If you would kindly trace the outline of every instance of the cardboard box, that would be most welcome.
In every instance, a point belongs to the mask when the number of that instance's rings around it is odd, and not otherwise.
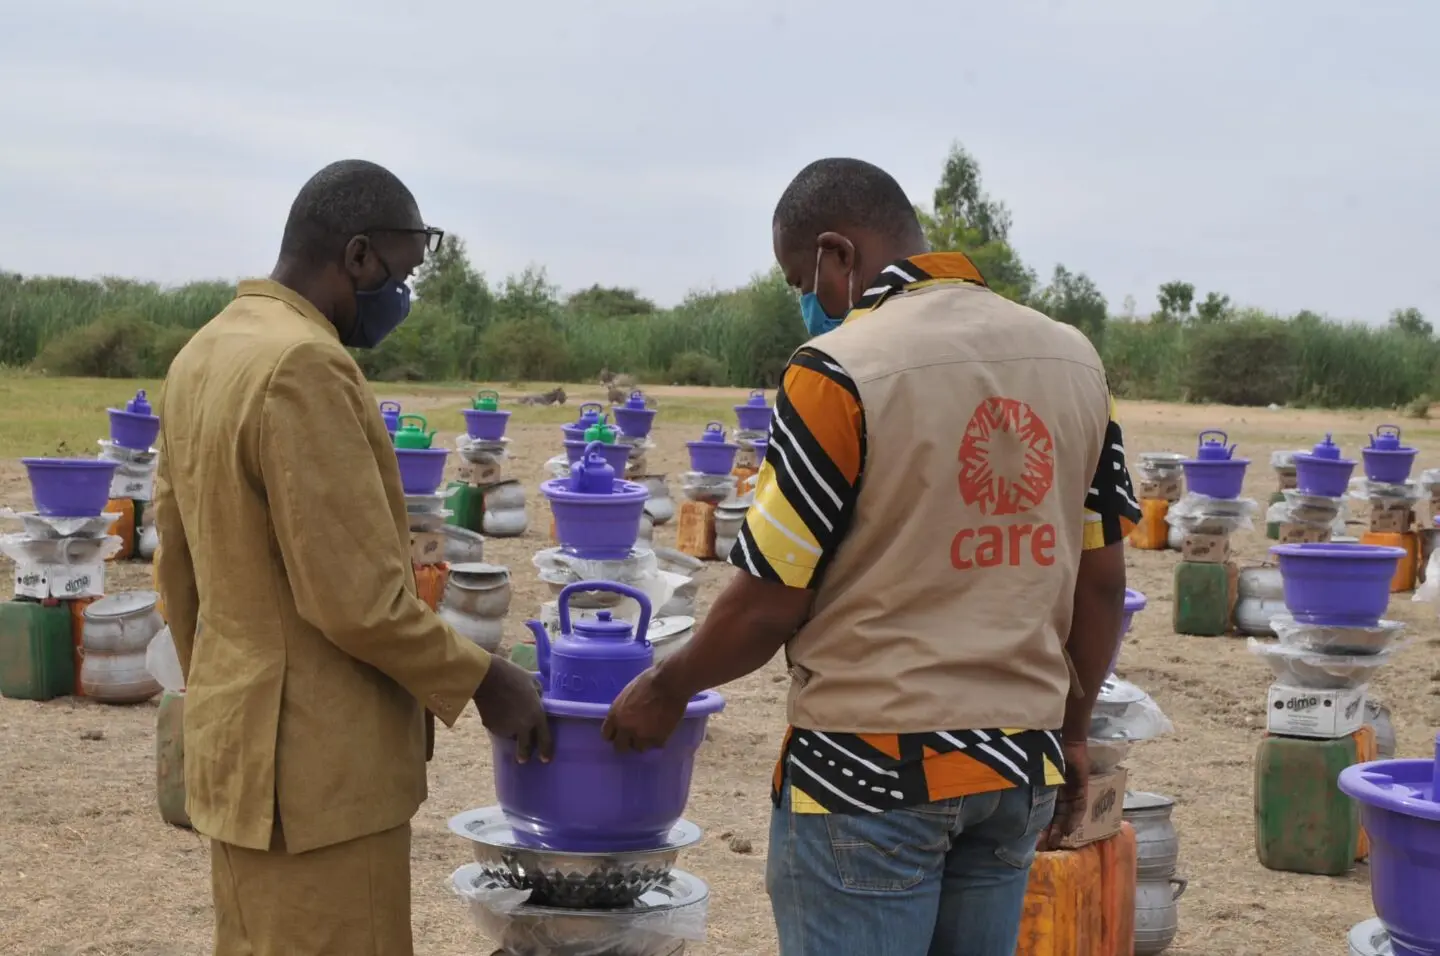
[[[1413,505],[1403,500],[1384,498],[1370,498],[1370,505],[1368,530],[1379,533],[1401,533],[1408,532],[1414,524]]]
[[[100,561],[82,565],[37,564],[16,567],[14,571],[14,595],[44,600],[52,598],[63,599],[96,598],[105,596],[105,563]]]
[[[1278,486],[1278,490],[1282,491],[1294,489],[1298,488],[1298,477],[1296,469],[1290,468],[1291,469],[1277,470]]]
[[[686,500],[681,503],[678,516],[677,533],[677,550],[689,556],[703,560],[716,560],[715,545],[715,518],[716,506],[709,502]]]
[[[1073,849],[1109,838],[1119,832],[1122,823],[1124,799],[1128,772],[1125,767],[1119,767],[1105,774],[1091,776],[1088,780],[1085,815],[1079,825],[1061,844],[1064,848]]]
[[[430,566],[444,563],[446,547],[446,536],[444,532],[434,531],[425,532],[411,532],[411,557],[414,564],[421,566]]]
[[[1331,540],[1332,529],[1328,526],[1321,526],[1286,522],[1278,525],[1278,542],[1282,544],[1307,543],[1322,543]]]
[[[501,479],[503,469],[499,460],[487,463],[477,463],[462,459],[458,466],[457,479],[461,482],[475,486],[493,483]]]
[[[1138,500],[1161,500],[1173,503],[1180,500],[1183,494],[1183,482],[1179,477],[1161,480],[1149,479],[1141,479],[1136,484],[1136,494]]]
[[[1193,563],[1223,564],[1230,559],[1230,546],[1229,535],[1192,532],[1185,536],[1182,543],[1182,560]]]
[[[1352,734],[1364,724],[1367,687],[1350,690],[1322,690],[1294,687],[1278,682],[1270,686],[1267,707],[1267,731],[1276,735],[1326,739],[1338,739]]]

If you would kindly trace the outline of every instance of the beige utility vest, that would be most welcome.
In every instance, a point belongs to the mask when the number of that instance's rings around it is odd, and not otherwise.
[[[835,732],[901,733],[980,728],[1059,729],[1071,683],[1065,651],[1082,547],[1085,501],[1100,458],[1110,409],[1102,361],[1082,333],[976,285],[941,284],[894,296],[874,312],[859,316],[813,343],[845,368],[859,389],[866,429],[866,451],[853,523],[820,582],[812,617],[786,646],[792,680],[788,714],[793,727]]]

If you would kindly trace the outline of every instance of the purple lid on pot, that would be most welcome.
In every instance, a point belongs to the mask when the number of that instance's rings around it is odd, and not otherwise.
[[[647,409],[646,400],[642,392],[638,389],[632,391],[625,404],[626,408],[634,410],[642,410]]]
[[[603,442],[593,441],[588,444],[580,459],[571,466],[568,488],[571,492],[583,494],[608,495],[615,492],[615,470],[608,463],[600,452]]]
[[[148,403],[145,389],[137,390],[136,397],[126,404],[126,411],[136,415],[153,416],[152,406]]]
[[[627,621],[614,619],[611,610],[599,610],[592,619],[576,619],[572,624],[573,632],[587,637],[628,639],[634,636],[634,629]]]
[[[703,432],[700,440],[710,442],[725,442],[725,436],[724,426],[719,421],[713,421],[708,423],[704,432]]]
[[[1217,430],[1208,430],[1200,433],[1196,459],[1202,461],[1214,461],[1231,460],[1236,446],[1232,445],[1227,446],[1228,437],[1225,432]]]
[[[1341,451],[1339,446],[1333,443],[1331,434],[1327,433],[1323,441],[1315,446],[1310,454],[1316,458],[1336,461],[1341,460]]]

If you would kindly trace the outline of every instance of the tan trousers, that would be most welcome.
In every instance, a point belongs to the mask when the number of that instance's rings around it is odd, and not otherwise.
[[[287,855],[278,818],[270,851],[254,851],[211,840],[215,921],[214,956],[413,956],[410,911],[410,854],[411,830],[409,825],[303,854]]]

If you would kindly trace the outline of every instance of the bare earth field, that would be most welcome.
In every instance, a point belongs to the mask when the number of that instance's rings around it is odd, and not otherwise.
[[[203,838],[161,824],[154,797],[154,704],[118,709],[69,699],[39,704],[0,699],[0,953],[54,956],[193,956],[208,953],[211,929],[208,850]],[[1243,639],[1179,637],[1170,629],[1173,552],[1130,552],[1131,584],[1150,598],[1123,649],[1119,673],[1149,690],[1175,724],[1175,734],[1136,748],[1130,759],[1131,786],[1176,797],[1182,873],[1189,878],[1174,955],[1340,953],[1348,927],[1372,915],[1365,866],[1340,879],[1268,873],[1256,862],[1252,829],[1252,759],[1262,733],[1268,667],[1247,652]],[[705,842],[682,856],[681,864],[711,885],[709,940],[692,951],[713,956],[777,952],[764,885],[769,776],[783,722],[784,672],[775,662],[725,690],[729,707],[712,725],[699,762],[687,817],[706,829]],[[489,745],[473,712],[440,738],[430,772],[431,798],[415,820],[413,866],[416,951],[441,956],[491,953],[448,888],[448,875],[469,859],[468,848],[445,829],[449,815],[493,801]],[[1190,449],[1200,428],[1225,428],[1252,462],[1246,494],[1263,502],[1275,483],[1267,462],[1271,449],[1309,447],[1327,430],[1351,452],[1374,425],[1396,416],[1126,404],[1120,409],[1130,452]],[[545,460],[560,450],[556,421],[570,418],[583,390],[576,388],[565,411],[518,409],[512,421],[513,476],[523,479],[530,495],[530,532],[522,538],[489,541],[487,558],[512,568],[515,589],[506,642],[517,641],[547,593],[529,562],[534,551],[547,546],[548,511],[535,490]],[[1389,615],[1412,623],[1411,644],[1371,687],[1393,713],[1401,757],[1427,754],[1440,719],[1440,633],[1434,608],[1396,596]],[[662,408],[651,465],[673,476],[683,470],[684,442],[744,392],[656,388]],[[443,428],[457,428],[461,393],[428,388],[421,397],[397,391],[408,408],[434,410]],[[29,509],[28,487],[18,462],[0,461],[0,504]],[[1440,431],[1401,421],[1425,468],[1440,465]],[[150,587],[148,564],[115,566],[110,591]],[[1257,563],[1267,556],[1263,528],[1236,536],[1242,561]],[[731,571],[713,564],[702,573],[702,605],[713,598]],[[104,431],[103,405],[90,411],[94,434],[59,436],[83,444]],[[8,455],[53,451],[26,435],[27,448],[0,437]],[[754,852],[733,853],[726,834],[749,840]],[[656,529],[656,543],[674,545],[674,525]],[[34,380],[23,387],[41,392],[50,385]]]

